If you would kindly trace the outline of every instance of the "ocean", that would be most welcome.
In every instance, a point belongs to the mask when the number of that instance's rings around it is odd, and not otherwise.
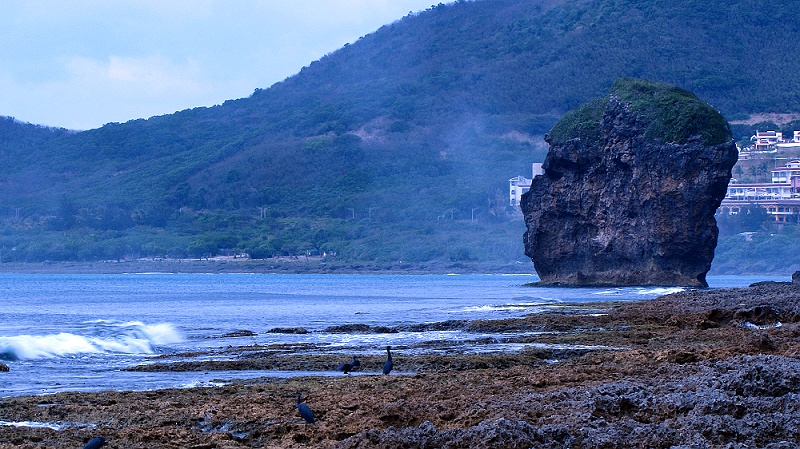
[[[570,303],[648,299],[683,289],[646,287],[610,288],[561,288],[527,287],[522,284],[539,280],[533,275],[466,274],[452,275],[327,274],[0,274],[0,358],[11,370],[0,374],[0,397],[47,394],[64,391],[138,390],[216,385],[223,379],[339,374],[332,367],[330,372],[278,371],[134,372],[122,369],[154,361],[170,361],[170,356],[195,352],[228,357],[225,348],[248,345],[309,344],[323,353],[341,353],[344,361],[352,352],[380,354],[388,344],[398,348],[396,356],[406,351],[424,352],[428,341],[466,342],[464,351],[520,351],[524,345],[505,342],[505,335],[471,334],[465,331],[331,332],[329,327],[350,324],[390,327],[455,320],[495,319],[517,317]],[[738,287],[765,280],[788,281],[788,277],[768,276],[708,276],[711,288]],[[300,334],[268,332],[277,328],[303,328],[309,332]],[[496,344],[470,346],[467,342],[488,339]]]

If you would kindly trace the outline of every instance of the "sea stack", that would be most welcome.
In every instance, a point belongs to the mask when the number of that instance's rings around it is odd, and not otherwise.
[[[720,113],[690,92],[673,86],[636,79],[620,79],[614,83],[608,96],[588,103],[566,114],[545,137],[550,147],[543,165],[543,175],[536,176],[521,202],[527,229],[524,235],[525,253],[532,261],[542,284],[576,286],[617,286],[648,285],[708,287],[705,277],[711,266],[718,235],[714,214],[725,194],[738,153],[728,125]]]

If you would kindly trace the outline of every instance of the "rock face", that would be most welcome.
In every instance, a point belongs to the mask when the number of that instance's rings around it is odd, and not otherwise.
[[[543,164],[544,174],[534,177],[530,191],[523,196],[521,203],[527,229],[524,236],[525,252],[531,259],[542,283],[579,286],[652,285],[707,286],[705,276],[710,268],[718,235],[714,214],[725,194],[738,154],[727,123],[718,112],[689,92],[669,85],[623,78],[615,83],[608,97],[596,100],[564,116],[545,138],[551,147]]]

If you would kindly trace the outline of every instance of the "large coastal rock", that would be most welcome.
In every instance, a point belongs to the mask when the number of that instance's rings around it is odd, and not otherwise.
[[[738,154],[727,123],[719,113],[691,93],[673,86],[632,79],[617,80],[606,98],[599,99],[567,114],[556,124],[546,138],[551,147],[543,164],[544,174],[534,177],[530,191],[523,196],[521,203],[527,229],[524,236],[525,252],[531,259],[542,283],[581,286],[618,285],[656,285],[707,286],[705,276],[710,268],[718,235],[714,214],[724,196]]]

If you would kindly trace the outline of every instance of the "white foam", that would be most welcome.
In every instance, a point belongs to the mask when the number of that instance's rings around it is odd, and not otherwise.
[[[686,289],[682,287],[638,287],[634,288],[626,287],[621,287],[592,292],[593,295],[613,296],[621,296],[630,293],[637,295],[648,296],[660,296],[680,292]]]
[[[682,287],[656,287],[658,288],[642,289],[636,292],[637,294],[644,295],[656,295],[660,296],[674,293],[681,292],[686,289]]]
[[[455,310],[450,312],[481,312],[504,311],[515,311],[553,306],[559,304],[552,302],[532,302],[530,303],[512,303],[499,305],[491,304],[479,306],[469,306],[459,310]]]
[[[55,430],[62,430],[66,425],[62,425],[53,423],[47,423],[27,421],[10,422],[4,421],[0,421],[0,426],[18,427],[41,428],[47,428]]]
[[[753,329],[757,329],[761,330],[774,328],[781,327],[783,323],[779,322],[774,323],[776,324],[764,325],[758,325],[748,322],[746,322],[742,325],[746,328]]]
[[[15,360],[26,360],[72,356],[83,354],[117,353],[122,354],[150,354],[155,352],[154,346],[184,342],[182,335],[172,324],[164,323],[153,325],[146,325],[140,322],[116,323],[100,320],[91,322],[97,325],[87,330],[91,335],[83,335],[67,332],[42,335],[20,335],[0,338],[0,359]]]
[[[210,388],[221,387],[225,386],[229,384],[229,382],[212,381],[205,381],[195,380],[178,386],[177,388],[185,389],[198,388]]]
[[[184,341],[183,337],[177,329],[171,323],[162,323],[151,325],[147,325],[141,322],[127,322],[119,326],[121,327],[134,330],[136,332],[141,332],[142,335],[153,344],[158,345],[165,345],[179,343]]]

